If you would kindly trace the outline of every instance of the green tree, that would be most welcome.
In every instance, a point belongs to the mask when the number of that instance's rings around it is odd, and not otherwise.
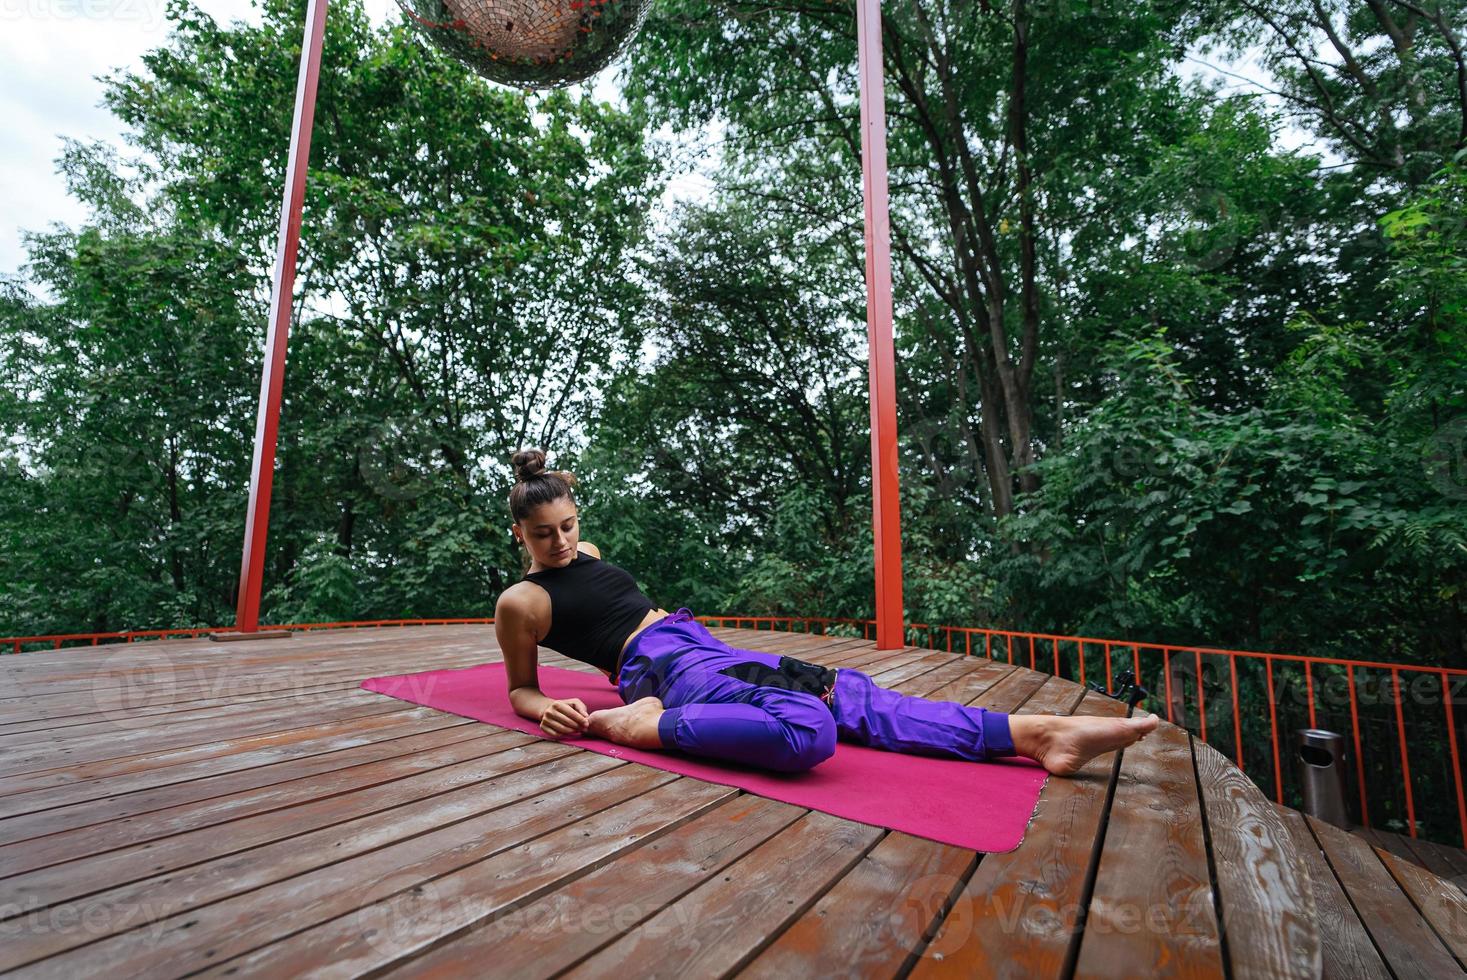
[[[403,25],[372,31],[359,4],[334,5],[327,27],[279,445],[263,616],[342,609],[352,593],[359,617],[483,612],[518,568],[504,525],[509,453],[523,444],[572,445],[595,416],[601,378],[640,347],[642,289],[628,259],[643,240],[659,173],[636,116],[563,92],[533,97],[492,86],[430,50]],[[231,622],[259,373],[259,355],[299,55],[302,2],[270,0],[260,26],[221,26],[183,0],[173,0],[169,42],[108,81],[106,103],[128,127],[132,156],[117,160],[102,146],[71,146],[64,162],[75,194],[94,208],[86,226],[30,237],[29,281],[51,299],[32,303],[13,290],[0,329],[13,359],[0,421],[25,500],[45,500],[50,527],[26,531],[27,550],[11,556],[0,630]]]

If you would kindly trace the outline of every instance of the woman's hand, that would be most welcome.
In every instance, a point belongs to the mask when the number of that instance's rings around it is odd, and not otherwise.
[[[541,729],[548,735],[556,737],[584,732],[587,728],[589,714],[583,701],[578,698],[553,700],[542,713],[540,720]]]

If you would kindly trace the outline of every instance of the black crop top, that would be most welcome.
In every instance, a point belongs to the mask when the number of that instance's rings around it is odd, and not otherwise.
[[[637,586],[632,576],[622,568],[580,551],[569,565],[525,574],[525,579],[543,587],[550,595],[552,609],[551,628],[540,644],[569,657],[604,669],[614,675],[623,644],[649,612],[658,608]]]

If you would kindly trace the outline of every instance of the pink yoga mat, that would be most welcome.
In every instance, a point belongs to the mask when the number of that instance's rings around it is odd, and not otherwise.
[[[588,733],[557,739],[595,752],[724,785],[838,816],[982,852],[1004,852],[1016,848],[1022,841],[1048,773],[1035,761],[1018,756],[981,762],[897,753],[839,741],[835,755],[804,773],[783,773],[687,755],[676,749],[642,750],[621,746]],[[366,679],[361,688],[469,718],[547,738],[536,723],[515,714],[508,700],[503,663],[495,662],[469,668],[441,670]],[[623,704],[604,676],[541,665],[538,670],[541,691],[556,699],[578,697],[591,711]]]

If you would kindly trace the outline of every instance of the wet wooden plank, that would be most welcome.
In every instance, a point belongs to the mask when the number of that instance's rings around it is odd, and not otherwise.
[[[761,978],[816,977],[830,974],[837,961],[841,977],[883,978],[901,975],[906,963],[915,958],[978,863],[979,853],[900,832],[890,832],[826,893],[749,963],[739,977]]]
[[[124,797],[183,783],[225,778],[240,773],[247,782],[253,769],[269,775],[273,765],[451,727],[470,725],[472,721],[424,707],[404,705],[404,710],[304,730],[312,735],[266,749],[221,756],[174,766],[156,766],[135,771],[77,778],[71,782],[3,795],[4,810],[18,818],[37,811],[79,808],[90,802],[110,800],[119,807],[116,813],[124,815],[133,807]]]
[[[157,723],[165,723],[183,712],[214,708],[233,707],[237,712],[242,704],[257,704],[294,696],[315,694],[350,689],[358,685],[356,677],[344,677],[339,680],[315,678],[306,686],[281,686],[274,689],[252,689],[244,691],[231,691],[221,695],[210,689],[200,690],[197,697],[180,696],[175,700],[162,701],[151,696],[146,704],[126,704],[125,721],[131,725],[141,724],[144,718]],[[0,735],[10,746],[28,741],[51,741],[89,724],[112,723],[123,720],[121,711],[101,709],[95,700],[75,707],[68,713],[43,718],[35,717],[0,725]]]
[[[474,819],[502,828],[511,817],[531,821],[544,809],[586,813],[600,793],[602,803],[631,787],[640,791],[676,776],[582,751],[546,744],[556,755],[532,745],[477,764],[476,770],[411,786],[355,794],[347,801],[322,800],[288,811],[235,821],[225,835],[212,830],[172,837],[162,846],[116,853],[60,867],[60,875],[25,883],[14,893],[21,904],[83,908],[74,900],[83,897],[91,920],[87,930],[27,930],[0,947],[0,970],[46,957],[44,964],[72,964],[78,976],[107,970],[108,956],[149,964],[160,943],[183,953],[178,969],[198,969],[205,962],[188,958],[195,910],[296,878],[337,862],[371,853]],[[292,932],[289,904],[258,913],[280,933]],[[54,954],[90,943],[64,960]],[[369,886],[362,880],[343,886],[350,890]]]
[[[501,907],[487,908],[472,922],[457,928],[420,956],[402,956],[388,968],[387,976],[455,978],[479,974],[492,962],[495,976],[550,977],[591,954],[625,931],[707,882],[810,811],[741,792],[721,805],[659,836],[642,839],[631,849],[617,853],[614,860],[530,902],[501,901]]]
[[[107,884],[123,884],[296,835],[313,828],[326,826],[369,814],[382,813],[408,803],[477,783],[495,775],[504,776],[524,769],[520,780],[501,779],[500,785],[528,794],[571,764],[570,757],[585,757],[574,762],[576,772],[623,764],[613,758],[515,732],[492,735],[493,739],[515,736],[526,741],[492,755],[441,766],[384,784],[351,790],[283,810],[263,813],[232,821],[227,834],[207,827],[8,877],[7,886],[19,900],[52,903],[72,900],[92,893]],[[547,769],[540,764],[554,761],[559,767]],[[455,748],[450,747],[441,753],[448,756]]]
[[[933,671],[897,683],[885,685],[900,693],[925,697],[963,678],[969,678],[971,683],[976,680],[982,685],[975,688],[980,691],[1007,674],[1010,668],[997,666],[976,658],[955,659]]]
[[[953,655],[942,653],[927,653],[905,664],[869,674],[882,686],[892,688],[907,681],[928,676],[940,668],[952,666]]]
[[[147,814],[146,819],[123,816],[0,846],[0,865],[13,874],[89,857],[97,854],[266,813],[281,811],[323,797],[387,784],[432,769],[486,759],[527,740],[481,725],[468,730],[449,728],[417,740],[410,750],[369,759],[349,768],[330,769],[289,780],[187,802]]]
[[[0,775],[16,776],[131,755],[152,754],[161,751],[213,745],[243,736],[267,734],[299,727],[302,721],[344,720],[381,714],[398,708],[379,695],[358,690],[345,695],[317,698],[228,717],[215,717],[163,726],[95,735],[85,740],[65,741],[54,746],[22,745],[8,751],[0,745]]]
[[[492,631],[475,636],[435,627],[405,630],[400,638],[379,637],[367,640],[351,631],[323,631],[308,639],[259,641],[248,646],[223,647],[203,641],[102,646],[74,652],[0,657],[0,663],[13,665],[0,704],[8,713],[30,698],[38,709],[67,698],[86,697],[100,688],[128,686],[145,674],[178,690],[207,687],[223,675],[261,677],[284,675],[306,677],[361,665],[394,666],[393,657],[455,657],[472,663],[476,655],[497,650]]]
[[[1198,790],[1191,761],[1190,736],[1177,726],[1163,722],[1154,733],[1124,750],[1075,967],[1076,977],[1192,976],[1217,978],[1224,975],[1221,941],[1210,877]]]
[[[1388,852],[1377,853],[1396,882],[1409,897],[1438,937],[1451,952],[1460,968],[1467,963],[1467,896],[1438,876]]]
[[[1009,711],[1022,704],[1048,682],[1049,676],[1018,668],[1011,668],[1008,674],[984,690],[973,703],[981,707],[1002,711]],[[955,685],[934,694],[933,699],[964,700],[971,688],[966,679],[960,686]],[[956,696],[948,692],[953,686],[957,688]]]
[[[1388,871],[1370,844],[1358,836],[1306,815],[1305,819],[1365,927],[1393,973],[1397,978],[1440,978],[1461,975],[1455,959],[1438,938]]]
[[[1449,859],[1431,842],[1419,839],[1402,838],[1410,853],[1409,860],[1438,877],[1445,879],[1454,877],[1458,872]]]
[[[754,633],[744,632],[733,636],[729,643],[731,647],[798,657],[799,653],[813,649],[818,649],[819,645],[813,642],[816,639],[804,634],[767,631],[758,631]]]
[[[1018,709],[1019,713],[1030,714],[1038,713],[1069,716],[1075,713],[1087,691],[1077,683],[1058,677],[1046,675],[1039,675],[1044,678],[1043,683],[1024,700]]]
[[[1033,821],[1020,846],[1009,852],[985,855],[912,970],[912,980],[954,976],[1031,978],[1061,977],[1084,898],[1088,875],[1119,753],[1099,755],[1072,777],[1046,780]],[[1115,717],[1126,714],[1125,706],[1110,698],[1091,692],[1085,693],[1074,714]],[[1021,707],[1019,713],[1039,708],[1043,701]]]
[[[544,857],[553,844],[569,848],[569,834],[547,841],[545,836],[600,811],[617,811],[601,828],[604,833],[581,835],[583,850],[625,845],[627,837],[607,829],[617,817],[628,821],[634,832],[681,819],[725,796],[724,787],[690,785],[668,793],[667,784],[681,780],[676,774],[627,764],[604,774],[591,785],[567,785],[341,860],[324,847],[312,854],[311,870],[159,920],[146,930],[132,930],[42,961],[43,975],[61,977],[106,974],[129,976],[176,976],[251,953],[231,966],[250,975],[295,976],[307,971],[253,966],[308,945],[301,930],[336,920],[335,929],[360,932],[363,945],[402,945],[398,909],[351,914],[403,891],[440,886],[442,876],[498,855],[502,858],[491,881],[511,867],[522,867],[532,854]],[[343,964],[348,953],[344,945],[325,944],[314,955]],[[551,849],[548,863],[566,872],[580,867],[572,851],[559,866]]]
[[[1016,668],[987,661],[978,661],[978,668],[960,675],[942,686],[929,690],[924,696],[934,700],[950,700],[965,704],[993,689],[1015,675]],[[1021,700],[1024,695],[1021,691],[1017,698]]]
[[[714,628],[709,631],[711,635],[734,648],[768,652],[785,653],[799,658],[804,653],[819,654],[826,657],[870,652],[874,647],[867,641],[856,638],[831,639],[807,634],[723,629]]]
[[[318,665],[299,663],[253,668],[216,659],[200,663],[181,662],[168,671],[155,670],[156,665],[139,665],[93,676],[79,691],[60,700],[51,695],[20,700],[45,703],[35,707],[10,703],[11,717],[1,743],[7,752],[33,741],[58,744],[125,727],[136,729],[164,722],[171,727],[177,722],[239,715],[239,704],[257,702],[264,708],[288,706],[292,702],[305,708],[318,698],[350,695],[365,677],[383,672],[382,649],[377,649],[378,662],[352,657],[339,657],[328,651]],[[428,643],[410,657],[417,669],[463,666],[499,657],[476,647],[471,656],[465,644]],[[124,648],[124,654],[131,654],[137,646]],[[13,737],[28,728],[29,736]],[[406,651],[399,651],[399,659],[407,660]]]
[[[635,976],[649,978],[717,975],[742,969],[767,945],[770,937],[779,934],[802,915],[831,886],[860,861],[884,832],[878,828],[813,811],[709,880],[561,974],[566,977]]]
[[[867,640],[853,647],[838,658],[832,658],[823,662],[832,666],[847,667],[871,674],[910,662],[914,657],[909,651],[876,650]]]
[[[352,631],[323,631],[306,639],[269,640],[225,647],[203,640],[117,645],[0,658],[0,663],[9,667],[0,704],[0,721],[62,705],[85,702],[101,691],[137,686],[139,680],[164,685],[170,691],[206,690],[223,678],[259,677],[267,680],[285,674],[295,680],[353,665],[407,673],[419,657],[453,657],[470,666],[482,654],[496,650],[492,631],[478,635],[458,634],[450,628],[406,628],[400,637],[372,636]]]
[[[7,748],[13,750],[28,743],[58,745],[69,739],[76,740],[95,732],[165,726],[177,721],[225,715],[232,709],[239,714],[243,705],[257,705],[263,709],[285,705],[292,700],[345,695],[357,686],[355,679],[287,684],[277,681],[265,684],[261,678],[240,677],[238,684],[217,683],[193,693],[164,693],[141,682],[139,687],[98,694],[81,705],[52,717],[13,722],[5,726],[0,736]]]
[[[1201,789],[1224,932],[1232,940],[1227,947],[1233,977],[1315,978],[1320,975],[1323,962],[1313,892],[1292,836],[1275,807],[1236,766],[1208,745],[1194,738],[1192,744],[1197,783]]]
[[[515,916],[523,906],[580,883],[611,860],[618,864],[644,858],[650,841],[658,844],[705,813],[722,812],[738,791],[693,780],[685,780],[655,790],[530,842],[431,881],[416,893],[369,906],[204,973],[201,977],[234,975],[228,970],[255,975],[296,976],[332,971],[352,975],[372,974],[424,952],[447,936],[454,937],[499,915]],[[722,872],[679,875],[656,890],[666,892],[681,877],[686,887],[673,902],[684,901],[724,875],[735,874],[740,865],[806,817],[765,819],[753,834],[736,830],[719,838],[745,838],[737,846],[718,845],[725,858]],[[627,903],[615,909],[614,928],[601,928],[601,942],[626,935],[630,922],[664,913],[669,904],[646,896],[627,895]],[[376,940],[363,925],[373,921],[391,924],[394,939],[389,948]],[[603,921],[594,909],[580,908],[593,924]],[[770,823],[786,824],[770,833]],[[494,924],[502,937],[503,923]],[[489,972],[500,975],[497,963]]]
[[[856,638],[832,638],[813,637],[816,642],[798,647],[801,654],[808,654],[810,659],[815,662],[826,663],[836,662],[844,658],[874,651],[874,645],[869,641]],[[745,637],[734,636],[732,645],[762,650],[766,644],[762,640],[753,641]]]
[[[237,704],[217,703],[196,707],[190,703],[169,705],[170,711],[155,714],[114,711],[111,716],[56,728],[13,733],[6,736],[0,746],[0,764],[7,764],[29,752],[55,754],[144,740],[164,730],[169,732],[200,731],[205,733],[238,720],[246,713]],[[275,717],[341,705],[365,703],[355,686],[315,687],[257,701],[247,713],[253,717]]]
[[[1412,845],[1419,853],[1423,849],[1431,852],[1435,859],[1436,867],[1426,865],[1427,869],[1446,879],[1453,880],[1460,886],[1467,885],[1467,853],[1459,848],[1436,841],[1417,839]]]
[[[1467,855],[1461,849],[1421,838],[1415,838],[1383,830],[1355,827],[1351,832],[1403,859],[1408,860],[1442,878],[1452,880],[1458,885],[1467,884]]]
[[[1300,812],[1274,803],[1274,807],[1294,840],[1296,851],[1311,882],[1314,897],[1321,944],[1322,976],[1328,980],[1389,980],[1391,975],[1350,901],[1340,886],[1335,874]]]
[[[1382,848],[1409,861],[1420,863],[1420,860],[1411,848],[1406,838],[1401,835],[1377,829],[1370,829],[1362,828],[1354,832],[1373,846]]]
[[[124,792],[181,774],[181,778],[192,778],[198,772],[216,764],[220,771],[251,764],[258,759],[291,757],[319,740],[401,724],[405,716],[422,712],[462,720],[428,708],[398,703],[398,710],[343,720],[308,724],[247,737],[163,751],[143,752],[87,763],[0,778],[0,797],[65,789],[74,798],[88,799],[96,797],[89,784],[106,780],[115,780],[116,791]]]

